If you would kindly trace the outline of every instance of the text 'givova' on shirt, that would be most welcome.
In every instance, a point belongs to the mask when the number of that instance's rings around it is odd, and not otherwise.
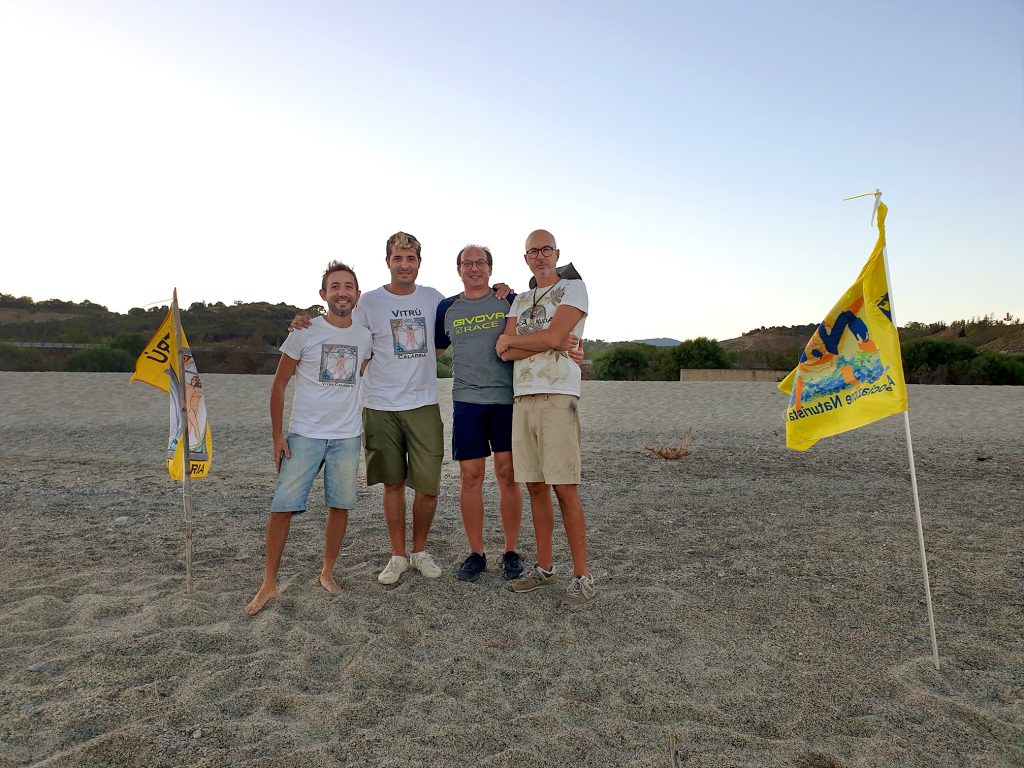
[[[461,294],[447,298],[438,306],[435,344],[438,349],[453,348],[453,378],[452,401],[484,404],[511,404],[513,400],[512,375],[513,363],[500,360],[495,349],[497,339],[503,333],[513,295],[501,300],[490,291],[485,297],[467,298]]]

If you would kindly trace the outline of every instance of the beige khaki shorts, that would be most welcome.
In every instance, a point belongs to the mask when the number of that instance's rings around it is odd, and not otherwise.
[[[551,485],[579,485],[581,477],[581,428],[578,397],[564,394],[541,394],[516,397],[514,403],[512,446],[515,482],[542,482]]]

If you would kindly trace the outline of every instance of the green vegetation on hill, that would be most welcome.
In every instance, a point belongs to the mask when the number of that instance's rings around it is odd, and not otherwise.
[[[0,294],[0,370],[62,370],[129,371],[146,342],[162,321],[168,307],[134,308],[124,315],[87,300],[79,303],[55,300],[35,302],[30,298]],[[680,368],[764,368],[790,371],[817,324],[783,327],[762,327],[722,342],[702,337],[671,345],[584,340],[590,378],[616,380],[678,380]],[[999,321],[992,315],[947,323],[909,323],[900,329],[905,373],[910,383],[997,384],[1024,385],[1024,322],[1008,314]],[[286,335],[291,318],[303,309],[281,303],[194,303],[182,312],[182,322],[202,372],[272,373],[277,363],[277,349]],[[89,345],[82,349],[14,346],[2,344],[6,342]],[[452,366],[450,350],[438,360],[438,376],[451,376]],[[673,340],[653,339],[660,343]]]
[[[906,378],[909,383],[988,384],[1024,384],[1016,372],[1024,359],[1024,322],[1008,313],[999,321],[992,315],[949,323],[941,322],[928,323],[910,322],[899,329]],[[763,327],[746,332],[741,337],[722,342],[733,360],[735,367],[789,370],[794,367],[807,341],[817,325],[781,327]]]
[[[990,316],[946,323],[942,322],[928,324],[912,322],[900,329],[905,374],[909,383],[990,384],[1024,384],[1024,345],[1024,323],[1008,313],[1002,321]],[[795,366],[817,324],[783,327],[763,327],[746,332],[738,338],[720,342],[703,338],[686,341],[674,347],[660,347],[634,342],[612,343],[586,340],[584,345],[591,364],[590,378],[625,380],[678,380],[680,368],[753,368],[789,371]]]
[[[986,349],[980,350],[961,342],[943,338],[918,338],[902,344],[901,349],[906,379],[912,383],[1018,385],[1024,385],[1024,357]]]
[[[104,307],[86,301],[79,304],[51,300],[35,305],[35,319],[0,323],[0,340],[75,343],[102,343],[127,333],[141,333],[148,339],[163,319],[167,311],[167,305],[147,309],[133,308],[126,314],[111,313]],[[274,305],[266,303],[209,304],[198,302],[181,311],[182,324],[191,344],[197,346],[230,342],[234,345],[256,347],[279,346],[287,334],[288,323],[296,313],[305,310],[281,303]],[[0,293],[0,308],[13,308],[12,303],[17,302],[21,309],[33,309],[25,306],[26,296],[17,299]],[[55,312],[74,315],[67,319],[47,319],[47,312]]]
[[[163,320],[168,307],[133,308],[126,314],[111,313],[103,306],[87,301],[79,303],[52,300],[36,303],[29,298],[0,294],[0,341],[59,344],[89,344],[91,349],[77,350],[8,346],[0,343],[0,370],[131,370],[138,354]],[[303,309],[281,303],[236,303],[232,305],[198,302],[181,311],[182,324],[202,372],[271,373],[277,365],[276,350],[285,338],[290,320]],[[125,369],[124,357],[131,358]]]

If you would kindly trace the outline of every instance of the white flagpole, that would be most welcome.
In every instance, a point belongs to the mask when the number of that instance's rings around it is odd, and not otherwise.
[[[186,383],[184,367],[184,351],[182,345],[182,334],[177,293],[175,287],[172,301],[173,321],[177,353],[177,368],[180,392],[181,420],[182,429],[179,439],[182,445],[182,478],[183,500],[186,528],[185,556],[186,570],[186,593],[191,594],[193,590],[191,566],[192,556],[192,498],[190,476],[190,443],[187,413]]]
[[[903,413],[915,515],[920,555],[925,591],[928,621],[935,669],[939,670],[939,660],[927,562],[917,481],[909,418],[909,396],[908,398],[908,409]],[[885,266],[891,323],[896,327],[896,321],[891,280],[887,255],[887,248],[883,248],[883,262]],[[872,223],[879,205],[881,194],[877,188],[874,193],[874,206],[872,214]]]

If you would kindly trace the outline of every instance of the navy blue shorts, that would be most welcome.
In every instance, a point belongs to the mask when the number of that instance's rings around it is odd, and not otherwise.
[[[512,418],[513,406],[509,404],[483,404],[454,401],[453,408],[452,452],[455,460],[459,461],[488,457],[492,452],[504,452],[512,450]]]

